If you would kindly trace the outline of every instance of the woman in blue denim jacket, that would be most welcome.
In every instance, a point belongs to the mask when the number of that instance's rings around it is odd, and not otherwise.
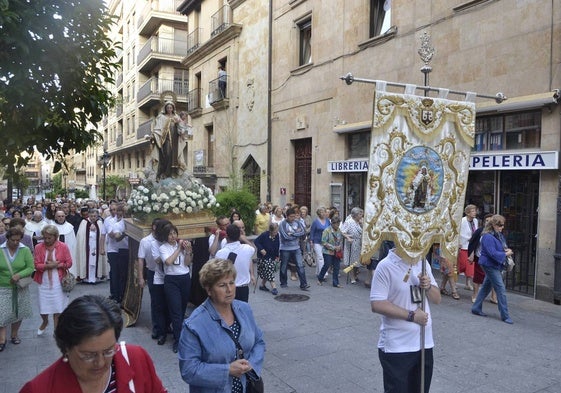
[[[236,272],[234,266],[230,261],[222,259],[212,259],[203,266],[199,274],[201,285],[208,293],[208,299],[196,309],[184,323],[179,344],[179,366],[183,380],[189,384],[191,393],[221,392],[226,393],[245,392],[246,378],[259,378],[263,366],[265,347],[262,331],[257,325],[250,307],[247,303],[235,300],[235,280]],[[243,352],[238,351],[233,337],[237,338]]]
[[[506,294],[506,290],[501,273],[505,266],[505,261],[507,257],[513,255],[513,251],[507,247],[505,239],[502,233],[505,223],[505,218],[501,215],[493,215],[485,224],[480,242],[481,248],[481,255],[478,262],[485,273],[485,277],[471,310],[473,314],[481,316],[488,316],[482,310],[483,302],[493,287],[496,292],[501,319],[508,324],[514,324],[509,315]]]

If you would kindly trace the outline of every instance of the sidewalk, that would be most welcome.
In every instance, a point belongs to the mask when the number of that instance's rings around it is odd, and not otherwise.
[[[376,347],[380,317],[370,311],[369,292],[360,281],[357,285],[347,284],[343,273],[340,280],[344,287],[340,290],[329,285],[317,286],[313,268],[307,268],[307,276],[311,287],[309,292],[300,291],[297,282],[289,281],[289,288],[280,290],[280,294],[308,295],[310,300],[299,302],[279,302],[269,293],[258,290],[250,293],[250,303],[260,326],[264,330],[267,349],[263,376],[266,393],[383,392],[382,375]],[[510,313],[515,325],[510,326],[500,320],[496,305],[486,302],[483,310],[490,315],[486,318],[471,315],[470,292],[460,288],[461,299],[457,301],[445,296],[441,304],[432,308],[436,346],[434,351],[435,363],[431,392],[438,393],[502,393],[556,393],[561,392],[561,307],[511,293],[507,294]],[[18,346],[8,343],[4,352],[0,353],[0,373],[4,382],[0,387],[0,393],[17,393],[22,385],[61,356],[52,337],[52,322],[43,337],[36,337],[36,331],[41,321],[36,308],[32,320],[24,320],[20,332],[22,343]],[[144,346],[153,358],[159,375],[170,392],[188,392],[188,387],[180,378],[176,356],[171,349],[171,339],[162,347],[150,338],[149,315],[149,293],[145,291],[141,315],[135,327],[124,328],[121,339]],[[109,283],[102,283],[95,286],[78,285],[70,297],[74,298],[86,293],[109,294]],[[32,283],[32,298],[37,296],[36,286]],[[361,279],[367,275],[362,270]]]

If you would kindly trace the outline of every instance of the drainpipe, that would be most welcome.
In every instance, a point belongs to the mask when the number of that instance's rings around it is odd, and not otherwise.
[[[559,184],[557,202],[557,209],[556,232],[556,241],[554,259],[554,286],[553,290],[554,296],[554,304],[561,305],[561,176],[559,179]]]
[[[267,192],[266,201],[271,201],[271,179],[272,157],[272,105],[271,100],[272,90],[272,50],[273,12],[273,0],[269,0],[269,19],[268,23],[269,25],[268,48],[268,57],[267,104],[267,173],[266,171],[267,179]]]

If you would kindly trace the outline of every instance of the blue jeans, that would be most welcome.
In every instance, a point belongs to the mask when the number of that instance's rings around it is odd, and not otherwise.
[[[340,259],[336,258],[335,255],[323,254],[324,264],[320,272],[317,277],[320,282],[324,282],[324,276],[331,265],[333,268],[332,276],[333,280],[333,286],[338,286],[339,284],[338,275],[339,277],[340,263]]]
[[[172,325],[175,342],[179,342],[181,332],[182,324],[184,320],[188,301],[191,283],[190,276],[189,274],[185,274],[181,275],[165,275],[164,280],[164,290]]]
[[[509,317],[506,295],[506,291],[501,272],[499,269],[479,265],[485,272],[485,278],[477,296],[476,300],[472,307],[472,311],[478,313],[482,313],[482,306],[485,299],[491,291],[491,287],[496,291],[499,312],[503,321]]]
[[[287,287],[287,268],[288,262],[291,256],[293,256],[296,262],[297,268],[297,272],[300,282],[300,288],[306,288],[307,284],[305,272],[303,262],[302,253],[300,249],[294,250],[280,250],[280,257],[281,261],[280,270],[280,275],[279,273],[281,287]]]

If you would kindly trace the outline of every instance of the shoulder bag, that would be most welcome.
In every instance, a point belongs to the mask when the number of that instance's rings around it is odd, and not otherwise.
[[[263,380],[253,369],[246,374],[246,386],[245,393],[264,393],[264,385]],[[244,353],[242,348],[238,340],[236,339],[231,331],[227,329],[225,329],[230,337],[234,342],[236,346],[238,355],[238,359],[244,359]]]
[[[16,286],[21,289],[27,288],[31,283],[33,280],[31,276],[27,276],[29,277],[23,277],[19,279],[16,283]],[[14,275],[12,267],[10,262],[9,261],[6,249],[3,249],[5,257],[6,265],[7,265],[11,275],[12,276]]]
[[[130,363],[127,350],[125,341],[121,341],[120,344],[120,346],[121,352],[127,364],[130,366]],[[132,378],[129,382],[129,388],[132,393],[134,393],[136,392],[134,382]]]
[[[76,284],[76,279],[74,275],[67,269],[65,269],[65,274],[62,278],[61,282],[62,290],[67,293],[71,292],[74,288]]]

